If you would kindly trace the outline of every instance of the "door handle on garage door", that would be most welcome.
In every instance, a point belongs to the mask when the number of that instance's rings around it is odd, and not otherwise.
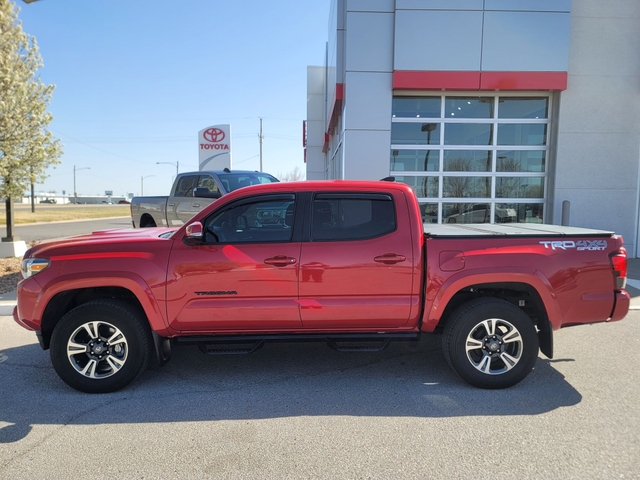
[[[295,258],[289,257],[282,255],[278,255],[273,257],[265,259],[264,262],[265,264],[277,266],[285,266],[295,264],[297,260]]]
[[[406,257],[402,255],[397,255],[392,253],[388,253],[380,256],[376,256],[373,260],[377,262],[391,265],[392,264],[403,262],[406,260]]]

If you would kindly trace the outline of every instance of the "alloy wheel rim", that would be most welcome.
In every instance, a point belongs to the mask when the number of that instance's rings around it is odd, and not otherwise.
[[[70,335],[67,345],[67,356],[74,369],[82,376],[93,379],[100,379],[107,378],[117,373],[124,365],[128,356],[128,343],[123,333],[116,327],[110,323],[99,321],[92,321],[83,324]]]
[[[521,334],[515,326],[506,320],[495,318],[480,321],[470,332],[466,339],[465,346],[467,359],[475,369],[484,374],[491,375],[499,375],[508,372],[518,364],[522,356],[523,350],[523,340]]]

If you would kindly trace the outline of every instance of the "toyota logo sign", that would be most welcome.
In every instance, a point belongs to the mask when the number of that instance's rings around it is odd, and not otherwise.
[[[203,132],[204,139],[210,142],[221,142],[225,137],[224,131],[218,128],[209,128]]]

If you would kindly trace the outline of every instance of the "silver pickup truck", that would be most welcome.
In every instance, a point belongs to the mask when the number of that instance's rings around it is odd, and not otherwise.
[[[179,226],[184,224],[197,213],[215,200],[228,193],[243,187],[252,185],[278,182],[279,180],[269,174],[255,171],[230,170],[226,168],[220,171],[202,171],[182,173],[177,176],[174,183],[169,196],[139,197],[134,197],[131,202],[131,213],[133,227]]]

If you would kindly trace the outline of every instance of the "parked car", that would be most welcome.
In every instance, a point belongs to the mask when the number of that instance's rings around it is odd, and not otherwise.
[[[226,169],[219,171],[199,171],[179,174],[175,180],[169,196],[141,197],[134,197],[131,202],[132,227],[180,226],[187,222],[197,213],[217,199],[226,194],[246,186],[278,182],[276,178],[269,174],[255,171],[231,170]]]
[[[50,198],[52,199],[43,199],[38,203],[45,204],[55,204],[57,203],[56,199]]]
[[[142,372],[152,358],[164,365],[177,345],[194,344],[207,353],[250,353],[269,341],[325,341],[340,351],[382,350],[391,340],[417,340],[421,334],[442,333],[443,353],[459,377],[481,388],[505,388],[522,381],[535,366],[539,351],[553,358],[553,332],[563,327],[622,319],[629,309],[630,297],[625,290],[627,259],[622,237],[606,231],[549,225],[427,224],[425,233],[417,200],[409,185],[387,182],[307,182],[263,184],[236,190],[200,211],[187,225],[171,228],[110,230],[36,245],[26,252],[13,317],[20,325],[36,332],[42,348],[49,349],[55,370],[68,385],[85,392],[111,392],[126,386]],[[608,352],[595,347],[593,353],[606,361]]]
[[[116,203],[121,204],[130,204],[130,202],[126,200],[120,200]]]

